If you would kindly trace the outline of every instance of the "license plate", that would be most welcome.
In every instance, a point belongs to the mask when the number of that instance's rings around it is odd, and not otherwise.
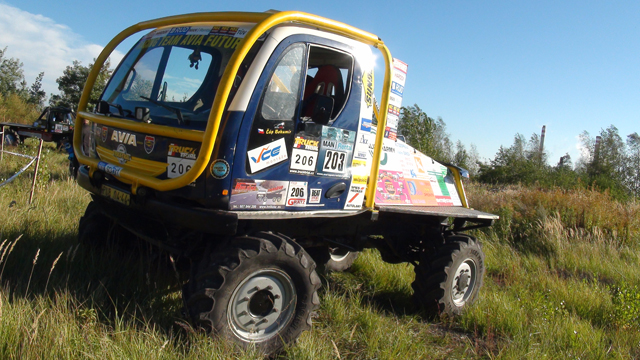
[[[104,184],[101,189],[102,195],[125,205],[130,205],[130,194],[126,192],[110,187]]]

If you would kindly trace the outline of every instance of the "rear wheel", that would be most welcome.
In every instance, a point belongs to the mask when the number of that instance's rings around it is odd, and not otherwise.
[[[353,264],[359,255],[359,252],[355,251],[351,251],[342,247],[322,247],[320,248],[314,248],[309,250],[310,254],[314,259],[318,267],[318,271],[323,273],[334,272],[342,272],[348,270]]]
[[[245,236],[236,238],[224,249],[207,253],[198,265],[193,269],[191,278],[185,289],[184,297],[188,312],[196,325],[232,341],[245,348],[254,346],[267,355],[279,351],[285,344],[295,341],[302,332],[310,328],[312,315],[319,305],[317,290],[320,286],[320,280],[315,270],[315,263],[303,248],[285,236],[262,232],[254,236]]]
[[[5,130],[4,137],[4,141],[5,145],[13,146],[17,146],[18,145],[20,140],[19,136],[15,131],[11,130]]]
[[[475,300],[482,285],[485,270],[484,263],[484,254],[480,245],[473,237],[460,235],[448,237],[446,243],[438,248],[434,254],[423,252],[419,263],[415,268],[416,277],[412,285],[414,292],[414,299],[417,305],[422,307],[430,313],[437,314],[460,315]]]

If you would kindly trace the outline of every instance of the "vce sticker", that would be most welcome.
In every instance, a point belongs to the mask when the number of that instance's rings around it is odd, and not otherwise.
[[[248,155],[251,171],[253,173],[288,159],[287,152],[282,150],[286,147],[284,138],[282,138],[247,152]]]

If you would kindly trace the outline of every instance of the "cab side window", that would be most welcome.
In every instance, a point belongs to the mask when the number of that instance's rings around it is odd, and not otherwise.
[[[300,44],[296,44],[289,48],[278,64],[271,78],[266,91],[261,108],[261,115],[266,120],[281,120],[290,121],[294,120],[295,111],[298,103],[303,56],[304,56],[304,45]]]
[[[296,116],[300,102],[302,78],[306,49],[306,45],[302,43],[295,43],[288,47],[281,55],[265,89],[255,117],[252,126],[249,142],[249,152],[256,149],[264,148],[269,151],[268,147],[272,144],[274,149],[279,146],[278,151],[286,152],[293,142],[294,131]],[[255,173],[271,166],[262,165],[266,161],[265,156],[272,156],[270,153],[260,158],[249,156],[247,160],[249,165],[250,173]],[[282,146],[282,138],[286,144],[286,148]]]
[[[353,57],[349,54],[325,47],[314,45],[310,45],[309,56],[307,70],[307,75],[303,98],[304,104],[302,115],[304,117],[311,117],[313,111],[314,99],[319,96],[325,96],[333,99],[333,105],[330,120],[335,120],[343,108],[346,102],[351,84],[351,80],[353,69]]]

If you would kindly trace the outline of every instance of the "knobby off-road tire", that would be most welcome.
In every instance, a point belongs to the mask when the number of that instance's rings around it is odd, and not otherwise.
[[[78,242],[84,246],[93,248],[96,247],[105,247],[107,244],[109,236],[109,231],[112,221],[108,217],[101,213],[99,204],[92,200],[88,205],[83,216],[80,218],[78,232]]]
[[[417,305],[423,307],[430,315],[446,314],[452,316],[461,314],[477,297],[482,284],[485,270],[484,255],[480,243],[471,236],[455,235],[447,238],[446,243],[438,248],[434,254],[422,253],[419,264],[415,268],[415,281],[411,284],[414,291],[414,300]]]
[[[94,249],[103,251],[107,250],[126,251],[130,250],[137,239],[137,237],[122,227],[114,223],[115,222],[101,212],[99,202],[91,201],[88,205],[84,215],[79,221],[78,236],[78,242],[84,246]]]
[[[13,146],[17,146],[20,142],[20,138],[18,134],[15,131],[6,129],[3,135],[4,137],[4,145]],[[0,127],[0,131],[2,130]]]
[[[359,252],[353,251],[349,251],[348,249],[339,247],[335,248],[325,247],[320,247],[318,248],[313,248],[309,250],[309,254],[313,257],[317,265],[317,270],[319,273],[340,272],[348,270],[353,264],[359,255]]]
[[[223,250],[207,252],[199,264],[193,266],[191,278],[184,290],[185,303],[189,314],[195,325],[234,342],[244,348],[256,347],[260,351],[266,354],[274,354],[286,344],[295,341],[303,331],[310,329],[314,312],[319,306],[318,289],[322,283],[315,270],[315,263],[302,247],[285,236],[262,231],[254,236],[237,237]]]

